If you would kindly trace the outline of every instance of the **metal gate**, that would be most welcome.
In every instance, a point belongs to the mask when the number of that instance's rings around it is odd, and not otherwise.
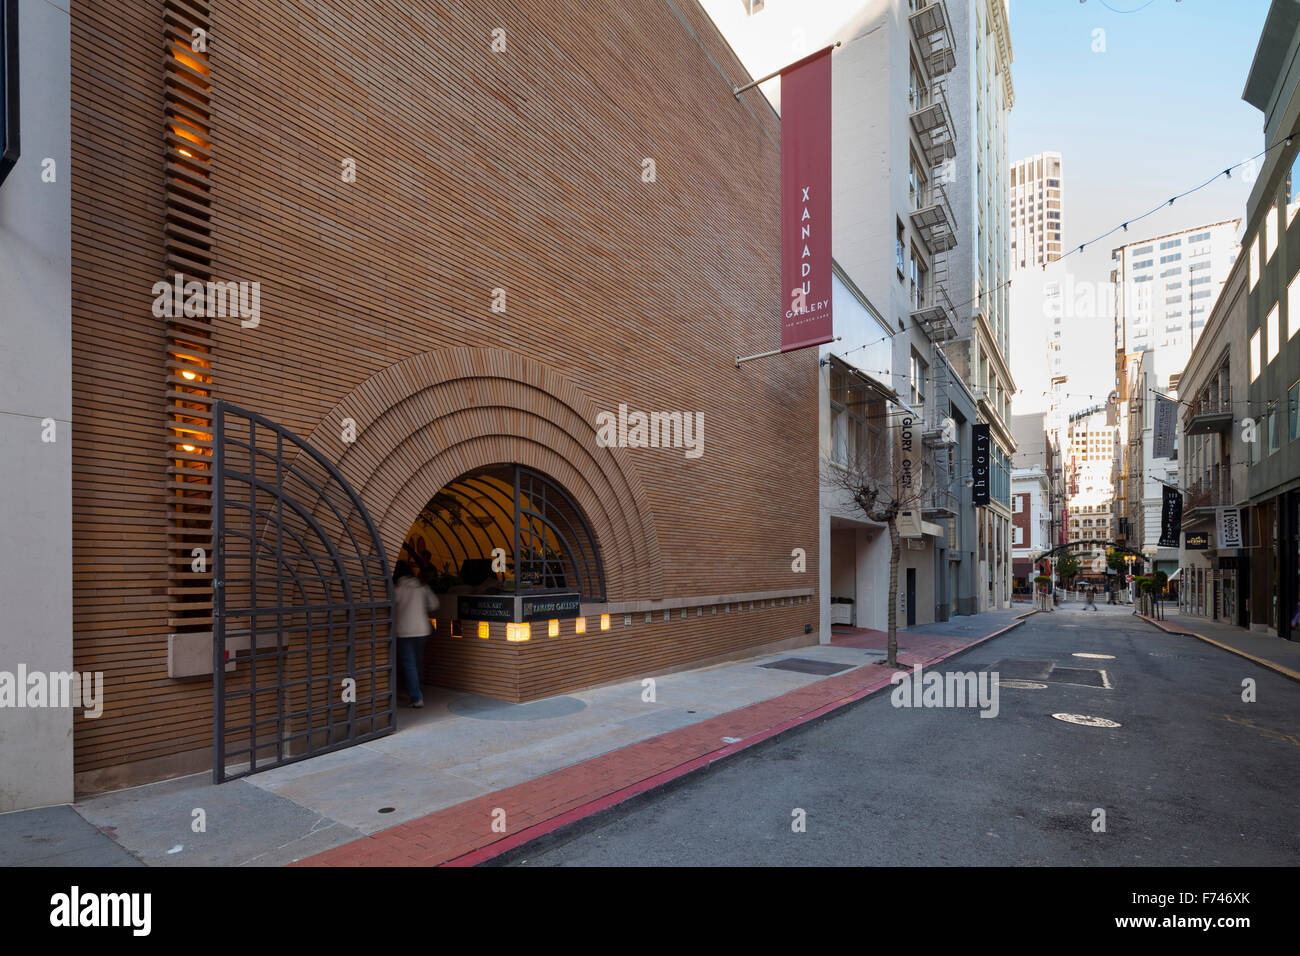
[[[332,463],[308,443],[267,418],[219,401],[214,410],[214,782],[219,783],[387,735],[395,729],[395,653],[391,628],[393,592],[388,562],[374,524],[361,501]]]

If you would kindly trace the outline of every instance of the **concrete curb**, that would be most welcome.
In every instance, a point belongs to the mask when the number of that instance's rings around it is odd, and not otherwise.
[[[1167,627],[1164,622],[1139,614],[1137,616],[1167,633],[1178,636],[1191,636],[1221,649],[1242,657],[1292,680],[1300,682],[1300,673],[1284,666],[1233,647],[1195,632],[1171,625]]]
[[[617,806],[684,783],[689,779],[709,771],[716,765],[761,744],[774,742],[794,730],[811,726],[837,714],[892,685],[890,678],[884,678],[841,700],[827,704],[776,725],[742,740],[694,758],[672,768],[577,807],[464,855],[443,862],[440,866],[451,867],[477,866],[507,855],[514,857],[528,844],[595,822],[595,818],[613,810]],[[1020,626],[1039,609],[1034,609],[1014,619],[1012,623],[949,653],[926,661],[923,668],[954,658]]]

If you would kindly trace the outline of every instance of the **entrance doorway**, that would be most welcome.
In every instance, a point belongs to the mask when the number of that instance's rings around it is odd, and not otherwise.
[[[916,568],[906,568],[906,625],[910,627],[916,625]]]
[[[425,653],[421,684],[468,690],[494,697],[492,675],[501,670],[502,661],[486,648],[464,643],[461,638],[485,638],[494,622],[507,627],[530,620],[528,609],[547,598],[567,602],[576,617],[580,604],[605,602],[605,577],[596,538],[581,508],[559,483],[537,470],[518,464],[502,464],[476,469],[457,478],[437,492],[416,517],[397,555],[437,595],[439,606]]]

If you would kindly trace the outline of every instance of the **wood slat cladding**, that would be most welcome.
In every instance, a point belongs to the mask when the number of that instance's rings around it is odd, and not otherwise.
[[[212,134],[212,78],[206,42],[211,29],[209,4],[201,0],[166,0],[163,4],[164,34],[165,160],[164,281],[172,284],[174,292],[166,322],[167,343],[165,393],[168,406],[166,507],[168,548],[167,589],[168,626],[172,632],[211,633],[213,621],[212,571],[213,337],[206,295],[202,296],[204,315],[190,315],[191,292],[215,279],[211,183],[214,165]]]
[[[598,537],[612,601],[771,591],[814,586],[817,579],[816,350],[763,359],[737,371],[734,356],[771,349],[779,338],[778,121],[756,97],[739,103],[730,93],[745,71],[691,0],[495,0],[268,3],[257,0],[143,0],[127,5],[73,4],[74,627],[76,667],[105,671],[105,715],[76,722],[76,764],[83,792],[195,769],[212,740],[212,681],[167,677],[167,635],[179,629],[209,630],[205,576],[189,578],[193,541],[204,540],[210,399],[223,398],[309,436],[359,491],[393,557],[432,487],[486,461],[523,462],[552,476],[579,500]],[[446,661],[506,699],[525,699],[800,637],[818,612],[809,604],[622,626],[575,635],[567,621],[557,646],[446,638]],[[261,323],[245,329],[237,317],[160,320],[149,311],[151,285],[179,270],[186,278],[261,282]],[[680,449],[598,448],[592,415],[622,405],[646,411],[687,411],[704,415],[704,455],[687,460]],[[207,57],[168,65],[199,22],[209,26]],[[794,547],[808,553],[807,573],[791,571]],[[505,290],[506,312],[492,312],[493,289]],[[356,442],[343,441],[343,418],[356,422]],[[656,181],[642,180],[644,159],[655,160]],[[343,160],[355,160],[355,182],[342,178]],[[491,49],[496,28],[505,30],[506,50]]]

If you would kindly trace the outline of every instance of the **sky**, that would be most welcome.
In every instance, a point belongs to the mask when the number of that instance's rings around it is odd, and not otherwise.
[[[1068,252],[1263,149],[1263,115],[1240,99],[1269,4],[1261,0],[1012,0],[1010,18],[1016,100],[1009,119],[1008,162],[1045,150],[1063,153],[1063,246]],[[1205,223],[1243,217],[1252,181],[1247,168],[1215,183],[1061,262],[1075,282],[1107,282],[1112,265],[1109,252],[1119,245]],[[1113,317],[1075,318],[1065,329],[1064,370],[1070,377],[1066,409],[1077,410],[1104,399],[1113,386]],[[1013,413],[1042,408],[1045,377],[1031,359],[1041,354],[1045,330],[1040,315],[1015,314],[1012,319],[1012,369],[1021,391],[1013,401]]]
[[[1008,162],[1043,151],[1062,152],[1064,197],[1062,246],[1071,251],[1263,149],[1263,115],[1240,99],[1270,2],[1262,0],[1010,0],[1015,103],[1009,118]],[[811,52],[863,10],[886,0],[768,0],[760,13],[747,17],[742,0],[701,0],[704,7],[753,74],[761,76]],[[1251,185],[1249,170],[1240,170],[1119,233],[1065,258],[1057,270],[1068,271],[1075,288],[1109,281],[1112,248],[1150,236],[1243,216]],[[1114,385],[1114,318],[1107,310],[1093,317],[1074,317],[1064,331],[1064,372],[1070,376],[1065,407],[1072,412],[1104,400]],[[1018,309],[1012,315],[1011,363],[1019,393],[1013,397],[1013,414],[1044,409],[1048,378],[1045,345],[1047,331],[1041,309]],[[778,78],[762,85],[762,91],[778,104]]]

